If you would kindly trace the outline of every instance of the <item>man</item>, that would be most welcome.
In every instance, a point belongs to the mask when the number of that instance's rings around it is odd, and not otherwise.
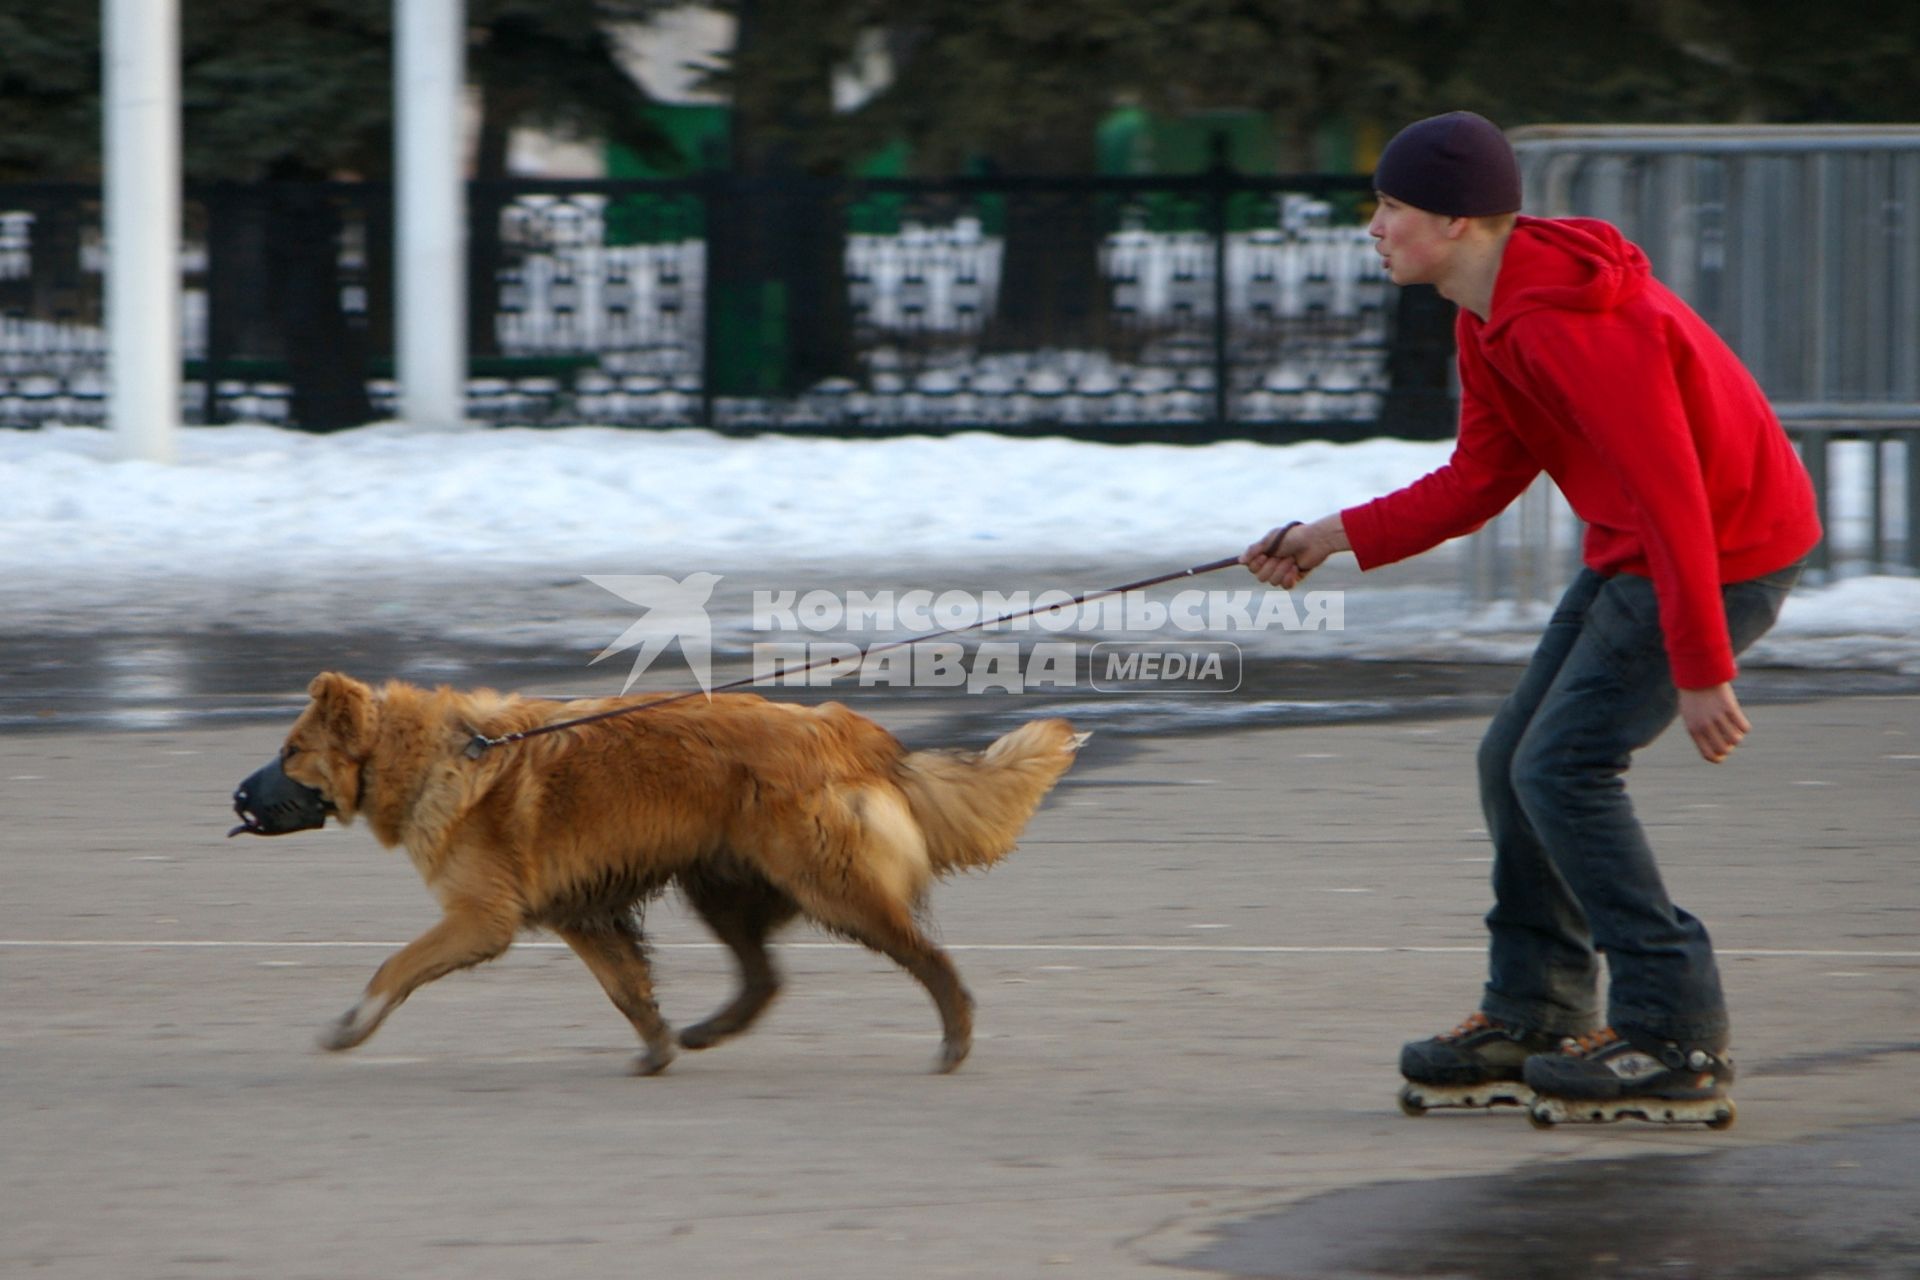
[[[1750,373],[1697,315],[1651,276],[1644,254],[1603,221],[1522,217],[1518,166],[1503,133],[1481,116],[1457,111],[1410,124],[1389,143],[1375,172],[1378,206],[1369,229],[1396,285],[1429,283],[1459,307],[1456,330],[1462,403],[1456,448],[1445,466],[1395,493],[1322,519],[1271,532],[1241,556],[1261,582],[1289,588],[1336,551],[1353,550],[1363,570],[1405,558],[1480,527],[1546,471],[1587,525],[1582,570],[1559,605],[1528,668],[1489,728],[1478,755],[1482,803],[1495,850],[1488,978],[1479,1010],[1452,1032],[1404,1046],[1401,1071],[1428,1105],[1487,1105],[1490,1084],[1524,1081],[1537,1099],[1594,1100],[1655,1118],[1731,1120],[1727,1013],[1708,934],[1699,920],[1671,903],[1622,783],[1631,756],[1679,717],[1705,761],[1725,762],[1751,728],[1734,693],[1735,656],[1770,627],[1820,532],[1810,480]],[[1597,998],[1599,952],[1608,957],[1606,1007]],[[1512,1086],[1500,1102],[1529,1100]]]

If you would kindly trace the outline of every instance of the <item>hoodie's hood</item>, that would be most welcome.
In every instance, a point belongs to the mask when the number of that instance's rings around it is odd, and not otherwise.
[[[1587,218],[1545,219],[1520,217],[1505,249],[1484,337],[1492,341],[1518,317],[1542,308],[1598,312],[1615,308],[1640,292],[1651,274],[1645,254],[1608,222]]]

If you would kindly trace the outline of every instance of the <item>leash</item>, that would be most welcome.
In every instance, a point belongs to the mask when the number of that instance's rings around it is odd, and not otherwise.
[[[889,642],[868,648],[860,658],[933,639],[1002,624],[1038,613],[1079,607],[1086,602],[1221,570],[1240,563],[1238,555],[1071,597],[1066,601],[1035,606],[996,617]],[[702,690],[695,690],[554,723],[550,723],[494,737],[474,732],[464,752],[469,759],[477,759],[490,749],[557,732],[665,706],[696,697],[737,690],[752,685],[756,677],[747,677]],[[783,671],[788,675],[798,675],[824,665],[830,667],[848,660],[846,655],[832,655]],[[1302,522],[1294,521],[1279,528],[1262,550],[1274,555],[1287,533]]]

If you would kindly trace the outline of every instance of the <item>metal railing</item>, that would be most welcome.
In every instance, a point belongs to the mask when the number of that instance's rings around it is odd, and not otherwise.
[[[1646,251],[1656,274],[1709,322],[1751,369],[1799,447],[1813,479],[1828,537],[1814,553],[1815,573],[1920,570],[1920,126],[1559,126],[1518,129],[1511,135],[1523,169],[1526,212],[1541,216],[1589,215],[1609,220]],[[1557,497],[1541,495],[1491,524],[1475,543],[1473,577],[1483,598],[1545,600],[1577,553],[1577,532],[1563,532],[1546,561],[1514,559],[1523,521],[1559,530],[1572,518]],[[1507,567],[1537,561],[1556,567],[1512,575]],[[1865,466],[1836,467],[1840,455]]]
[[[1526,179],[1526,208],[1542,216],[1593,215],[1612,221],[1645,249],[1659,277],[1692,305],[1734,347],[1775,403],[1920,403],[1920,126],[1633,127],[1520,129],[1513,136]]]
[[[1444,309],[1387,281],[1364,229],[1365,176],[1252,177],[1222,170],[1161,179],[746,180],[720,175],[665,181],[473,183],[470,187],[470,412],[479,419],[855,432],[993,430],[1126,439],[1296,438],[1451,434],[1450,333]],[[393,413],[391,193],[381,184],[326,183],[195,187],[187,192],[184,327],[189,421],[263,420],[326,428]],[[0,422],[97,421],[102,409],[99,194],[85,187],[0,187]]]
[[[1808,579],[1812,584],[1860,573],[1920,574],[1920,525],[1915,518],[1915,495],[1920,493],[1920,406],[1883,406],[1881,411],[1824,417],[1804,406],[1779,415],[1810,473],[1824,536],[1809,558]],[[1537,605],[1552,603],[1580,566],[1584,528],[1551,481],[1542,477],[1511,507],[1467,541],[1469,594],[1482,604],[1504,601]]]

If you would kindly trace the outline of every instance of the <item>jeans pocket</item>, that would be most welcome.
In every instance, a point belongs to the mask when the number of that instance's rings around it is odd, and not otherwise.
[[[1736,654],[1741,653],[1769,631],[1777,620],[1786,599],[1806,566],[1803,561],[1771,574],[1724,586],[1722,590],[1731,647]]]
[[[1569,627],[1577,629],[1583,625],[1587,614],[1597,596],[1604,588],[1609,579],[1589,568],[1582,568],[1560,598],[1550,619],[1549,627]]]
[[[1666,664],[1665,638],[1661,627],[1657,597],[1650,579],[1624,573],[1608,578],[1587,612],[1586,633],[1592,636],[1606,662],[1621,678],[1630,680],[1645,674],[1651,664]]]

